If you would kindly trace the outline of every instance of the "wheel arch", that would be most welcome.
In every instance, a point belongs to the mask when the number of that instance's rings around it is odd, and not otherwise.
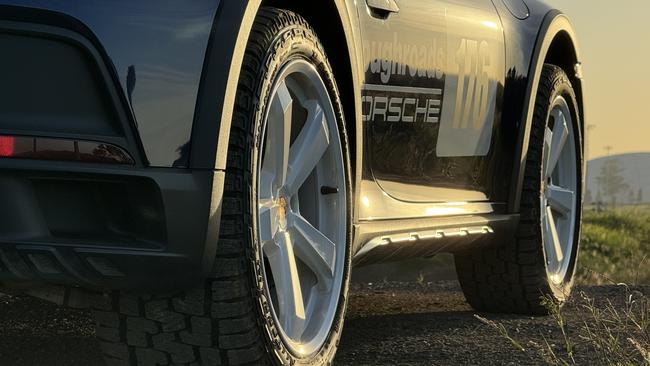
[[[324,0],[317,0],[307,3],[284,0],[251,0],[239,2],[223,1],[213,23],[212,36],[206,54],[201,85],[197,102],[194,128],[192,133],[191,160],[190,168],[225,170],[236,92],[246,47],[253,24],[260,7],[271,6],[293,11],[304,17],[315,30],[329,55],[337,55],[329,58],[337,80],[346,120],[351,151],[355,152],[358,145],[356,138],[360,127],[356,125],[356,121],[360,121],[360,104],[354,93],[359,89],[357,46],[359,37],[355,10],[343,0],[330,1]],[[341,52],[340,44],[347,44],[347,52]]]
[[[581,61],[577,42],[574,35],[567,30],[560,30],[554,37],[546,55],[544,63],[552,64],[561,67],[569,78],[574,88],[579,106],[581,116],[584,115]]]
[[[526,91],[517,147],[513,169],[512,188],[508,207],[510,212],[519,213],[524,178],[525,168],[537,88],[538,88],[543,67],[547,63],[555,64],[563,69],[569,78],[574,88],[578,102],[580,131],[584,139],[584,128],[585,112],[580,50],[574,29],[568,18],[558,10],[552,10],[545,16],[538,34],[531,63]]]
[[[297,2],[280,0],[249,0],[247,1],[222,1],[213,21],[210,39],[206,52],[196,105],[190,145],[190,169],[215,170],[212,186],[212,193],[203,265],[205,271],[210,270],[216,251],[216,244],[218,240],[228,152],[236,94],[246,48],[255,19],[261,6],[280,6],[300,12],[307,8],[313,9],[308,21],[313,21],[317,31],[321,30],[318,37],[324,37],[325,48],[334,47],[344,37],[348,52],[341,57],[334,58],[333,66],[335,75],[345,75],[343,86],[339,86],[347,124],[351,153],[356,155],[351,160],[353,165],[352,176],[353,192],[358,189],[355,177],[359,176],[358,169],[360,157],[361,126],[356,122],[361,120],[360,98],[354,96],[359,89],[358,54],[357,46],[359,38],[356,14],[353,7],[349,7],[346,0],[335,0],[333,3],[325,0],[316,0],[308,5],[301,5]],[[333,18],[338,20],[337,27],[328,27],[327,22]],[[316,10],[327,12],[325,17]]]

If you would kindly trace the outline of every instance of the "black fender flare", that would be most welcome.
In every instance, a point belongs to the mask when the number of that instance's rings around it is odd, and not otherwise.
[[[519,130],[518,141],[514,156],[511,187],[512,187],[509,199],[508,211],[512,213],[518,213],[520,209],[521,198],[531,129],[537,91],[540,81],[542,71],[550,49],[557,36],[561,34],[568,36],[571,42],[576,62],[575,69],[574,81],[581,84],[573,86],[582,90],[582,76],[580,68],[581,56],[576,34],[572,25],[567,17],[558,10],[551,10],[545,17],[540,28],[532,57],[523,108],[523,113]],[[580,122],[583,136],[584,136],[584,105],[582,93],[578,93],[578,101],[581,114]]]
[[[207,48],[195,110],[193,127],[191,135],[189,169],[213,170],[212,194],[208,220],[208,226],[202,267],[206,275],[211,269],[215,257],[219,234],[228,150],[236,94],[247,43],[259,8],[263,5],[261,0],[243,0],[239,1],[221,1],[214,19],[209,42]],[[359,81],[360,66],[358,45],[360,36],[354,25],[357,21],[356,16],[346,5],[346,0],[335,0],[335,4],[343,25],[351,63],[350,67],[355,91],[360,90]],[[354,112],[355,119],[360,121],[361,109],[360,98],[355,98]],[[357,140],[362,136],[360,124],[355,123]]]
[[[222,1],[215,17],[203,69],[201,84],[197,100],[192,137],[190,162],[189,167],[195,169],[206,169],[225,170],[226,166],[228,145],[232,116],[238,83],[246,46],[257,13],[262,4],[262,0],[250,0],[246,1]],[[351,14],[345,0],[336,0],[335,3],[344,28],[345,35],[347,40],[354,86],[359,87],[359,51],[357,46],[359,33],[354,31],[355,14]],[[355,102],[355,114],[360,113],[360,104]]]

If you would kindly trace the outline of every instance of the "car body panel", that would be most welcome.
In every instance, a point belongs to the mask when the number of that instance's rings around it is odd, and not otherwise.
[[[520,20],[526,20],[530,15],[530,11],[527,5],[524,0],[502,0],[504,4],[510,13],[516,18]]]
[[[381,20],[370,11],[364,2],[358,2],[364,46],[365,78],[362,94],[364,133],[366,140],[364,155],[373,177],[386,193],[397,200],[408,202],[498,202],[500,198],[493,195],[491,178],[497,163],[503,160],[494,146],[498,140],[501,91],[503,86],[505,49],[502,30],[497,13],[490,1],[467,1],[462,4],[446,1],[419,1],[403,3],[399,12]],[[431,209],[430,212],[450,212]],[[371,214],[363,217],[376,217]]]

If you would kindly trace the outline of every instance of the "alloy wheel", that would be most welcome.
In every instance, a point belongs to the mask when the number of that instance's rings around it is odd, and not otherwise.
[[[563,284],[571,266],[575,243],[575,239],[579,181],[577,153],[573,119],[567,102],[561,95],[553,102],[544,138],[544,152],[542,168],[544,181],[541,203],[543,238],[547,264],[547,270],[550,280],[557,285]]]
[[[258,165],[257,200],[258,237],[264,259],[263,268],[265,282],[275,322],[288,349],[298,356],[306,357],[317,352],[325,342],[330,332],[339,303],[344,272],[347,238],[346,178],[344,161],[337,119],[327,88],[314,67],[304,60],[294,60],[284,66],[275,80],[270,95]]]

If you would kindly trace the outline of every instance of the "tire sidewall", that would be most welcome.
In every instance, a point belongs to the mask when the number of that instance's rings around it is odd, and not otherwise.
[[[263,336],[274,362],[281,364],[320,365],[332,363],[340,337],[345,313],[350,278],[352,231],[350,165],[347,138],[340,99],[332,71],[324,52],[313,31],[303,20],[293,13],[282,12],[296,18],[300,21],[289,24],[277,33],[266,53],[264,73],[259,73],[255,95],[259,98],[255,104],[253,119],[254,123],[254,145],[250,161],[251,182],[250,193],[251,231],[250,246],[255,288],[255,306],[259,312],[258,317],[263,328]],[[257,209],[256,205],[258,173],[266,120],[274,84],[286,64],[298,59],[306,61],[316,68],[327,89],[336,116],[341,143],[346,189],[346,235],[347,241],[342,280],[338,304],[330,332],[320,350],[310,357],[301,358],[293,354],[284,343],[274,318],[264,278],[263,256],[258,239]]]

